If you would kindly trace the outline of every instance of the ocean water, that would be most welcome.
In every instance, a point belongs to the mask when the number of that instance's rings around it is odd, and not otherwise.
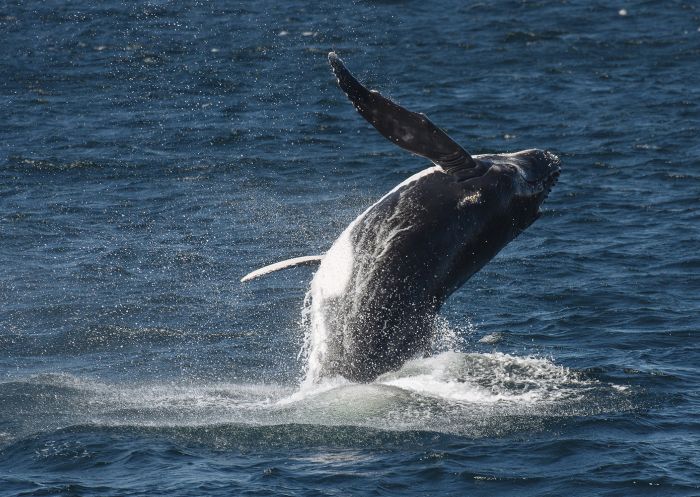
[[[694,2],[462,1],[247,2],[135,1],[0,2],[0,369],[0,496],[124,496],[337,495],[700,496],[700,145],[700,5]],[[348,223],[389,189],[428,165],[380,137],[354,110],[337,86],[325,58],[333,48],[360,79],[407,107],[424,112],[473,154],[544,148],[560,155],[564,170],[538,221],[450,298],[442,312],[433,356],[415,360],[365,386],[338,379],[304,387],[306,331],[301,311],[314,269],[301,267],[241,285],[239,279],[254,268],[286,258],[324,253]]]

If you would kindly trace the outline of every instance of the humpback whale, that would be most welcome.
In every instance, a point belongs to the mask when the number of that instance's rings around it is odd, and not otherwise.
[[[400,147],[432,161],[433,165],[403,181],[362,213],[347,227],[324,255],[299,257],[261,268],[243,277],[245,281],[279,270],[300,265],[318,265],[309,293],[312,327],[319,343],[312,344],[316,368],[314,380],[339,375],[353,381],[368,382],[386,372],[398,369],[406,360],[429,353],[436,316],[446,299],[540,216],[540,206],[556,182],[560,172],[560,159],[548,151],[533,149],[512,153],[471,155],[423,114],[410,111],[360,83],[332,51],[328,58],[339,85],[356,109],[380,134]]]

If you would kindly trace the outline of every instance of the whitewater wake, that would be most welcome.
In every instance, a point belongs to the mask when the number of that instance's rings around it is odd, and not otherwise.
[[[520,357],[499,353],[473,353],[445,352],[429,358],[410,361],[398,371],[386,374],[369,384],[352,383],[339,377],[326,379],[313,385],[292,385],[224,383],[201,385],[144,384],[140,385],[109,384],[66,375],[45,374],[0,384],[0,392],[7,401],[7,414],[24,408],[21,399],[36,389],[36,416],[26,419],[25,432],[83,424],[106,426],[189,427],[224,425],[265,426],[286,425],[353,426],[384,430],[432,431],[471,437],[494,436],[514,431],[542,428],[545,419],[596,414],[632,408],[632,397],[628,391],[616,385],[589,378],[542,358]],[[13,391],[21,391],[23,396],[12,395]]]

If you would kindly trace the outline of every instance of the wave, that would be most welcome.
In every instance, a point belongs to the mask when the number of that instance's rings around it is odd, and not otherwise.
[[[5,401],[5,419],[23,419],[21,412],[28,404],[36,406],[38,415],[26,420],[27,424],[11,431],[27,433],[87,424],[95,426],[124,427],[201,427],[222,425],[263,426],[301,425],[358,427],[384,431],[427,431],[470,437],[499,436],[510,432],[543,428],[548,420],[631,409],[635,404],[629,388],[589,378],[544,358],[521,357],[500,353],[469,353],[445,352],[432,357],[410,361],[398,371],[386,374],[369,384],[353,383],[338,377],[300,386],[261,383],[173,384],[111,384],[69,375],[43,374],[0,384],[0,395]]]

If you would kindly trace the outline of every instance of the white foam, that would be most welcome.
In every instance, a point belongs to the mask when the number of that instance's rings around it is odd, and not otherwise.
[[[454,352],[447,352],[429,358],[410,361],[398,372],[384,375],[377,380],[384,384],[395,386],[445,400],[485,404],[500,402],[510,402],[516,404],[527,404],[535,402],[560,400],[571,395],[585,385],[576,374],[546,359],[530,357],[519,357],[501,353],[481,354],[466,354]]]
[[[278,400],[277,405],[283,406],[306,400],[327,392],[353,384],[353,383],[342,377],[336,376],[338,377],[325,378],[317,383],[303,383],[297,391],[288,396]]]
[[[566,417],[633,408],[630,389],[582,378],[576,373],[543,358],[513,356],[506,354],[470,354],[447,352],[428,358],[409,361],[398,371],[384,375],[372,384],[356,384],[340,378],[327,378],[301,389],[288,385],[241,383],[189,384],[110,384],[68,375],[39,375],[18,381],[57,387],[50,403],[37,405],[37,430],[49,419],[67,426],[83,423],[114,426],[194,427],[227,424],[266,426],[297,424],[332,426],[359,426],[385,430],[425,430],[473,436],[487,436],[537,426],[545,416]]]
[[[495,344],[500,342],[503,338],[503,334],[499,332],[495,332],[497,333],[491,333],[484,336],[480,339],[478,341],[479,343],[486,344]]]

